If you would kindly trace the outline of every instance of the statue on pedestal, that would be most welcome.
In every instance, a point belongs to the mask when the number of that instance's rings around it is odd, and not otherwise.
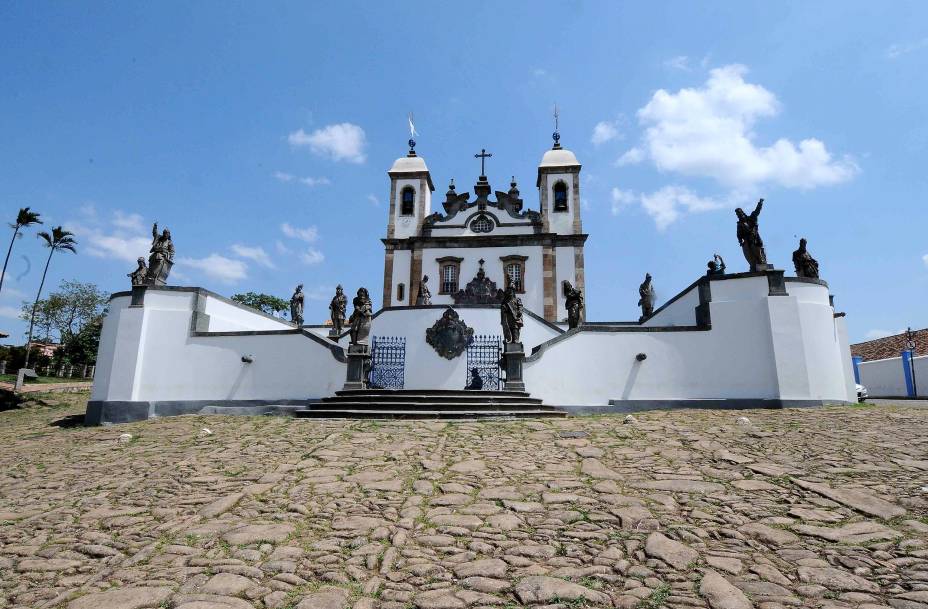
[[[173,265],[175,251],[171,237],[171,233],[168,229],[164,229],[161,235],[158,234],[158,224],[154,222],[152,230],[152,237],[153,239],[149,257],[148,272],[145,283],[148,285],[164,285]]]
[[[766,270],[767,266],[767,259],[763,242],[759,233],[758,220],[765,199],[761,198],[752,213],[748,216],[740,207],[735,210],[738,218],[737,225],[737,237],[751,272]]]
[[[145,285],[148,272],[144,257],[139,257],[137,261],[138,267],[136,270],[128,274],[133,287]]]
[[[296,288],[294,293],[291,298],[290,303],[291,321],[299,327],[303,326],[304,319],[303,315],[304,307],[304,301],[303,284],[299,284]]]
[[[415,302],[416,305],[431,305],[431,295],[427,285],[428,280],[428,276],[424,275],[419,285],[419,290]]]
[[[726,266],[722,257],[716,253],[711,261],[708,262],[707,267],[708,267],[707,276],[720,276],[725,274]]]
[[[566,300],[565,305],[567,312],[567,317],[569,329],[575,328],[579,326],[581,320],[583,304],[583,296],[581,291],[573,287],[569,281],[564,280],[562,284],[563,294]]]
[[[797,277],[802,277],[819,279],[819,263],[807,252],[807,240],[801,237],[799,248],[793,252],[792,258],[795,268]]]
[[[644,282],[639,287],[639,293],[640,297],[638,303],[642,310],[642,314],[639,319],[639,323],[652,315],[654,311],[654,302],[655,296],[652,284],[652,276],[647,272]]]
[[[336,288],[336,293],[329,305],[330,313],[330,318],[332,322],[332,327],[331,334],[338,335],[342,333],[345,323],[345,317],[347,306],[347,298],[344,294],[342,286],[338,285]]]
[[[516,292],[514,285],[515,281],[509,281],[506,289],[503,293],[501,304],[501,321],[503,329],[504,339],[506,343],[520,343],[520,332],[523,325],[523,305]]]
[[[358,290],[357,295],[353,300],[353,305],[354,309],[349,320],[350,328],[350,344],[355,345],[367,345],[370,332],[373,312],[373,305],[367,289],[362,287]]]

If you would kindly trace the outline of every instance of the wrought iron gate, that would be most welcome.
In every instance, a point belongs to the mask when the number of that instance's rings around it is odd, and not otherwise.
[[[467,369],[465,383],[465,388],[470,389],[493,390],[499,390],[501,373],[500,365],[502,346],[501,335],[475,335],[467,348]],[[474,373],[475,369],[480,382],[475,382]]]
[[[369,381],[369,387],[377,389],[402,389],[404,385],[405,359],[405,337],[376,337],[372,337],[371,366]]]

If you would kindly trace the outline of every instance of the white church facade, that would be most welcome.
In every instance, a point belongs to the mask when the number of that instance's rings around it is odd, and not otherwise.
[[[425,159],[411,150],[391,167],[382,293],[373,286],[369,293],[382,298],[372,317],[368,404],[402,401],[404,413],[428,406],[428,399],[460,399],[492,415],[492,404],[506,399],[504,371],[497,368],[502,347],[498,292],[512,284],[524,307],[522,380],[525,387],[519,398],[568,412],[627,412],[650,408],[811,406],[857,400],[844,317],[835,311],[828,286],[823,280],[786,276],[783,270],[703,275],[640,321],[591,321],[582,313],[578,327],[568,328],[563,282],[585,292],[584,243],[580,204],[580,164],[573,153],[557,145],[543,154],[537,176],[538,200],[526,203],[514,180],[507,190],[494,192],[484,176],[479,177],[472,197],[450,185],[440,206],[433,203],[434,186]],[[97,371],[86,419],[92,425],[187,413],[293,414],[327,416],[333,400],[344,397],[350,357],[348,331],[334,336],[325,326],[297,327],[199,287],[139,286],[112,296],[101,337]],[[435,329],[450,315],[473,335],[458,351],[442,350],[434,339]],[[464,392],[476,367],[490,371],[480,389],[487,392],[480,407],[480,391]],[[347,286],[350,313],[356,286]]]

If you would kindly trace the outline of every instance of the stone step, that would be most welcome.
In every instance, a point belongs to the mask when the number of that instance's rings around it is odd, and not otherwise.
[[[301,418],[335,418],[342,419],[346,418],[369,419],[466,419],[556,417],[565,417],[567,413],[556,409],[494,410],[428,410],[424,409],[402,410],[372,409],[363,410],[355,409],[308,409],[295,411],[294,416]]]
[[[486,397],[513,397],[528,398],[530,394],[522,391],[490,390],[455,390],[411,389],[352,389],[336,391],[336,396],[347,396],[356,397],[364,395],[376,396],[393,395],[397,396],[408,395],[424,395],[438,397],[471,396],[478,395]]]
[[[435,395],[422,392],[422,393],[388,394],[367,394],[345,395],[323,398],[323,403],[330,404],[359,403],[382,404],[408,403],[415,404],[447,404],[480,403],[505,405],[506,404],[525,404],[542,405],[542,399],[520,396],[486,395],[481,392],[471,392],[465,395]]]
[[[343,399],[345,400],[325,400],[317,406],[308,409],[321,408],[331,410],[343,409],[366,410],[427,410],[431,411],[462,410],[480,411],[487,410],[553,410],[552,406],[545,406],[538,401],[521,401],[500,403],[488,400],[459,400],[444,402],[439,402],[427,400],[419,401],[406,400],[400,401],[360,401]]]

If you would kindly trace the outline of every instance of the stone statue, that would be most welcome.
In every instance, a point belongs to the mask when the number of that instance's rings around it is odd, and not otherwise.
[[[749,266],[750,272],[766,270],[767,260],[763,242],[759,234],[758,219],[765,199],[761,198],[758,202],[753,212],[748,216],[741,207],[735,210],[738,218],[737,225],[737,237]]]
[[[424,275],[421,281],[419,287],[419,291],[415,303],[417,305],[431,305],[431,295],[427,285],[428,280],[428,276]]]
[[[642,314],[639,320],[639,323],[652,315],[654,311],[654,302],[655,296],[652,284],[652,276],[647,272],[644,282],[640,284],[639,289],[640,298],[638,304],[642,310]]]
[[[330,317],[333,325],[331,334],[338,335],[342,333],[345,323],[345,317],[347,306],[347,298],[344,294],[342,286],[338,285],[336,288],[336,293],[330,303]]]
[[[793,252],[792,258],[795,268],[797,277],[802,277],[819,279],[819,263],[807,252],[807,240],[801,237],[798,249]]]
[[[349,320],[350,328],[350,344],[357,345],[367,345],[370,332],[373,312],[373,305],[367,289],[362,287],[358,290],[357,295],[353,300],[353,305],[354,309]]]
[[[145,285],[148,272],[144,257],[139,257],[137,261],[138,267],[136,270],[128,274],[131,281],[132,286],[140,286]]]
[[[146,279],[146,284],[151,285],[164,285],[172,267],[175,252],[169,229],[164,229],[161,235],[158,234],[158,224],[154,223],[152,230],[152,237],[153,239],[149,257],[148,272]]]
[[[304,307],[304,301],[303,284],[299,284],[296,288],[294,293],[291,298],[290,302],[291,320],[294,323],[299,327],[303,326],[304,319],[303,315]]]
[[[725,274],[726,266],[722,257],[716,253],[711,261],[708,262],[707,276],[719,276]]]
[[[520,332],[523,325],[523,305],[516,292],[514,285],[515,281],[510,281],[506,289],[503,293],[501,304],[501,321],[503,329],[504,339],[506,343],[520,343]]]
[[[562,284],[563,294],[566,300],[565,305],[567,312],[568,327],[571,329],[578,327],[581,320],[583,304],[583,296],[581,291],[573,287],[569,281],[565,280]]]

